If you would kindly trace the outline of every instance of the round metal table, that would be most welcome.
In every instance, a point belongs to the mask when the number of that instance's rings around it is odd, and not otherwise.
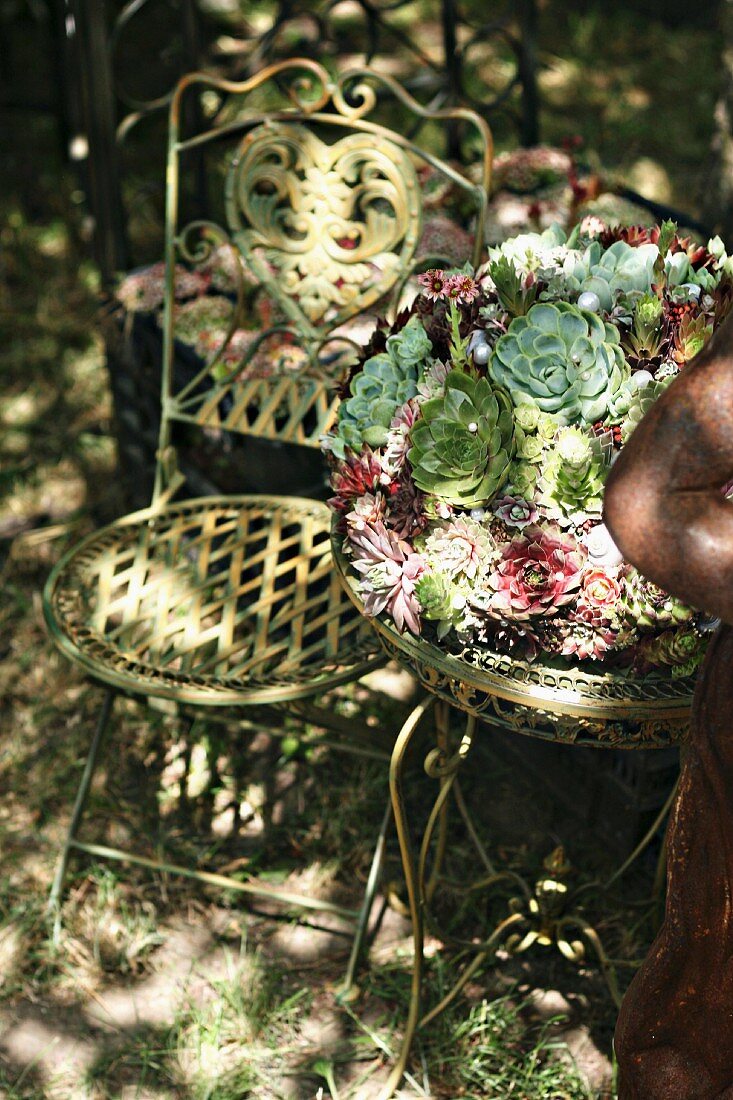
[[[564,879],[568,867],[559,848],[545,862],[546,875],[531,889],[518,874],[496,870],[472,822],[458,784],[458,773],[469,754],[479,720],[519,733],[558,742],[605,748],[649,749],[683,743],[688,732],[695,678],[675,678],[660,671],[641,677],[620,669],[586,671],[579,665],[522,661],[487,649],[471,658],[446,652],[428,640],[399,632],[381,618],[368,618],[387,654],[415,675],[428,694],[407,719],[394,742],[390,766],[390,795],[399,841],[415,946],[410,1004],[400,1053],[380,1100],[391,1098],[403,1076],[415,1032],[445,1009],[481,965],[501,945],[517,953],[536,943],[555,944],[566,957],[579,962],[584,956],[584,943],[593,948],[615,1001],[620,1002],[615,972],[594,929],[578,913],[567,913],[568,892]],[[520,896],[510,902],[510,913],[481,944],[460,942],[476,954],[442,1002],[421,1016],[424,933],[447,842],[447,801],[452,793],[483,867],[482,886],[490,887],[503,881],[517,888]],[[440,784],[416,855],[407,815],[404,778],[405,757],[423,716],[435,707],[435,744],[424,760],[425,771]],[[336,571],[351,600],[363,614],[365,609],[341,546],[342,538],[334,529],[331,540]],[[450,750],[448,713],[451,706],[467,714],[465,731],[456,749]],[[608,882],[618,878],[632,862],[664,818],[674,797],[674,791],[648,835]]]

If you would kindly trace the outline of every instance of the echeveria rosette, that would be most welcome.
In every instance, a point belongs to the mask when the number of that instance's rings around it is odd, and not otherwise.
[[[392,423],[398,411],[416,395],[419,380],[428,361],[432,345],[418,317],[413,317],[399,332],[387,338],[387,350],[367,359],[362,369],[351,381],[350,394],[343,402],[336,431],[330,442],[331,449],[337,458],[344,459],[347,448],[358,453],[364,443],[377,449],[387,443]]]
[[[489,366],[489,373],[494,382],[508,390],[515,404],[529,403],[537,406],[542,412],[551,414],[562,424],[584,423],[590,425],[603,419],[615,394],[630,374],[619,341],[619,333],[613,325],[605,323],[596,315],[565,302],[535,304],[527,314],[512,321],[506,334],[497,341]]]
[[[493,591],[491,606],[494,611],[510,619],[523,620],[537,616],[546,617],[556,616],[561,609],[576,598],[586,558],[585,548],[559,527],[534,525],[528,528],[502,549],[500,562],[488,579],[488,585]]]
[[[593,241],[581,256],[571,258],[565,265],[566,274],[573,280],[577,280],[578,294],[589,291],[597,294],[603,311],[610,312],[618,299],[633,300],[650,292],[654,279],[654,265],[659,253],[656,244],[644,244],[634,247],[623,241],[617,241],[604,250],[599,241]]]
[[[514,425],[511,403],[506,393],[492,385],[488,378],[478,378],[453,369],[447,374],[444,392],[422,403],[420,419],[413,426],[408,456],[415,484],[423,491],[449,504],[468,510],[483,506],[492,500],[504,482],[514,448]]]

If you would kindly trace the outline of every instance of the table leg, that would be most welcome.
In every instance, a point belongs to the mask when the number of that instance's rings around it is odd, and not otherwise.
[[[439,790],[429,814],[417,855],[410,834],[404,791],[404,767],[407,753],[420,722],[436,700],[430,697],[415,708],[403,726],[395,742],[390,769],[390,792],[399,842],[412,927],[414,951],[409,1008],[399,1054],[386,1085],[377,1100],[390,1100],[402,1080],[416,1031],[432,1021],[451,1004],[470,979],[501,945],[512,954],[521,954],[535,944],[555,947],[568,959],[578,964],[584,959],[586,946],[594,951],[615,1004],[621,1004],[615,970],[594,927],[578,912],[570,911],[575,897],[568,889],[567,878],[570,868],[560,847],[545,859],[543,876],[532,887],[514,871],[497,871],[479,838],[456,778],[470,751],[478,721],[470,715],[458,748],[451,755],[449,747],[450,707],[437,700],[435,719],[436,746],[427,754],[424,765],[426,773],[439,782]],[[509,912],[481,942],[460,940],[435,928],[441,939],[473,954],[450,990],[437,1005],[421,1016],[421,998],[424,963],[424,941],[426,925],[436,923],[430,907],[437,889],[447,845],[447,811],[451,794],[487,874],[469,888],[487,890],[503,884],[517,890],[508,903]]]
[[[449,754],[449,709],[443,702],[438,706],[436,716],[436,746],[427,755],[424,766],[426,773],[440,782],[440,789],[430,812],[416,861],[409,829],[404,793],[404,764],[409,746],[421,720],[435,702],[431,696],[414,709],[403,726],[395,743],[390,770],[390,789],[401,854],[411,920],[414,951],[409,1008],[399,1056],[379,1100],[389,1100],[403,1077],[415,1033],[420,1023],[421,995],[426,910],[435,893],[446,848],[448,799],[458,771],[470,751],[477,722],[473,717],[468,719],[466,729],[456,752]],[[427,866],[434,839],[435,845],[433,866],[428,877]]]

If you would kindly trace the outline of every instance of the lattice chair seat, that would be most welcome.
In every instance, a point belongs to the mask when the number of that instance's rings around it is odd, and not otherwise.
[[[381,663],[371,632],[344,594],[333,569],[329,545],[329,515],[324,505],[299,499],[246,497],[196,499],[130,515],[90,536],[61,561],[47,583],[46,613],[50,630],[64,652],[99,679],[120,690],[193,704],[228,705],[291,700],[313,695],[357,677],[369,667]]]

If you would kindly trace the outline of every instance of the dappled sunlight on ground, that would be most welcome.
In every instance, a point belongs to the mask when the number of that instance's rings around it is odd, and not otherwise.
[[[334,1076],[340,1100],[372,1100],[397,1050],[408,1002],[413,945],[399,899],[400,869],[396,840],[390,833],[369,967],[359,974],[360,996],[352,1006],[336,1001],[350,946],[343,920],[314,914],[301,920],[271,901],[251,900],[162,874],[75,857],[64,899],[61,942],[54,952],[44,907],[102,695],[54,650],[44,628],[40,592],[52,565],[83,535],[122,512],[103,350],[95,325],[97,282],[83,245],[79,216],[69,198],[75,184],[53,162],[54,135],[36,119],[34,135],[45,156],[41,174],[20,148],[5,150],[14,183],[0,199],[3,256],[0,268],[0,349],[3,395],[0,411],[0,1093],[12,1100],[313,1100]],[[245,879],[260,873],[267,884],[355,908],[360,902],[387,797],[386,765],[313,745],[294,720],[282,741],[263,728],[229,731],[206,724],[187,737],[180,721],[122,700],[93,788],[83,836]],[[576,132],[641,192],[690,207],[702,178],[715,92],[710,32],[700,25],[685,35],[619,9],[581,15],[571,3],[567,19],[548,24],[540,49],[544,136],[551,141]],[[587,1100],[604,1094],[615,1011],[595,965],[577,967],[542,949],[477,972],[454,1008],[421,1035],[402,1096]],[[570,847],[578,884],[592,882],[610,862],[603,841],[562,820],[546,789],[494,752],[489,735],[478,738],[464,787],[484,837],[503,864],[536,877],[547,850],[561,840]],[[442,928],[469,938],[483,935],[506,910],[506,897],[492,904],[464,890],[477,862],[464,830],[452,821],[449,879],[436,905],[442,924],[428,936],[427,1003],[445,994],[454,964]],[[372,727],[375,745],[388,746],[418,696],[412,677],[391,664],[319,703]],[[652,932],[641,898],[649,891],[650,868],[644,865],[625,895],[586,893],[591,913],[628,979]],[[410,761],[407,798],[412,817],[423,822],[435,792],[422,767],[428,736]],[[506,71],[487,54],[487,78],[500,87]]]

